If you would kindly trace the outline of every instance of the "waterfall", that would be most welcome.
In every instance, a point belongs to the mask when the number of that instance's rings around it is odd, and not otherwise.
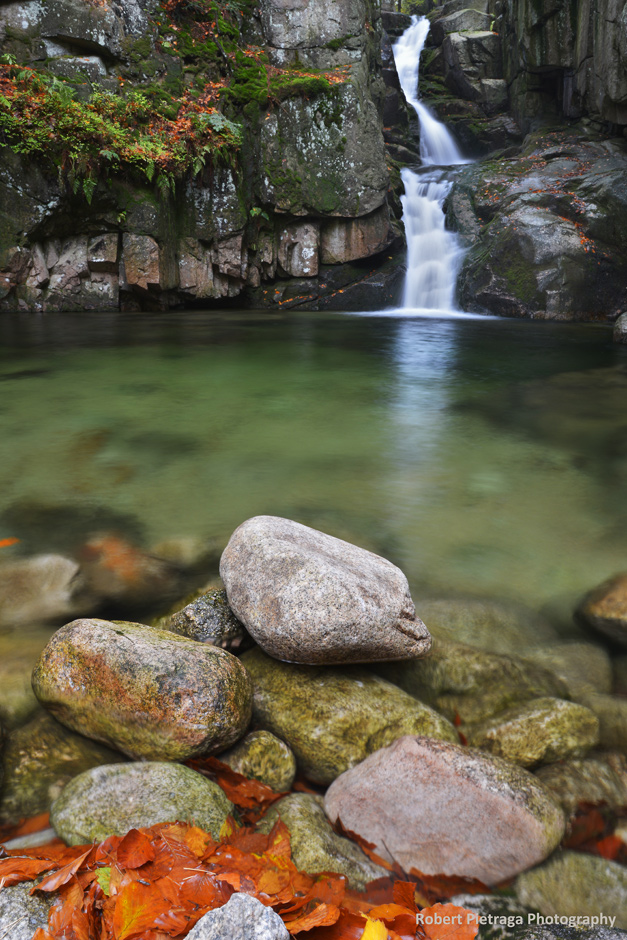
[[[413,16],[411,25],[394,45],[393,51],[399,79],[407,100],[416,111],[420,125],[420,153],[423,166],[420,170],[402,169],[401,174],[406,194],[401,198],[407,242],[407,272],[403,303],[404,308],[431,312],[455,310],[455,284],[463,253],[458,237],[446,229],[443,204],[452,184],[447,167],[469,162],[461,154],[446,127],[433,116],[429,110],[418,98],[419,59],[431,24],[426,18]]]

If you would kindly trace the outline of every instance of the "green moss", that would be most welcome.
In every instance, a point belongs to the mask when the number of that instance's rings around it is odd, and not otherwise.
[[[326,48],[335,51],[339,50],[349,39],[353,38],[353,34],[348,34],[342,37],[339,37],[330,41],[326,44]]]
[[[537,292],[537,285],[532,266],[527,262],[513,249],[509,255],[502,259],[502,275],[511,293],[525,303],[530,303]]]

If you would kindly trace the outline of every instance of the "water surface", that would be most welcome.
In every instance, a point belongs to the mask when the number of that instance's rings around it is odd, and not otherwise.
[[[491,319],[238,313],[231,312],[168,315],[3,315],[0,319],[0,538],[15,536],[23,540],[1,556],[63,547],[66,512],[70,509],[87,529],[123,518],[146,547],[171,535],[201,535],[225,541],[239,522],[260,512],[290,517],[373,548],[403,566],[416,592],[470,593],[521,600],[537,609],[553,604],[569,605],[582,591],[627,565],[627,379],[625,350],[612,345],[610,327]]]

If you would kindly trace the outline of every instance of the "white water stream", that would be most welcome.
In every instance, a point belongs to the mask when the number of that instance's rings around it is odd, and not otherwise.
[[[443,204],[452,184],[448,167],[469,162],[463,157],[446,127],[433,116],[429,110],[418,98],[419,59],[431,25],[426,18],[413,16],[411,25],[394,46],[393,52],[399,79],[407,100],[416,111],[420,125],[420,155],[424,169],[418,171],[405,168],[401,172],[406,194],[401,198],[408,250],[407,259],[407,272],[403,302],[403,309],[431,312],[455,312],[455,284],[463,253],[458,237],[446,229]]]

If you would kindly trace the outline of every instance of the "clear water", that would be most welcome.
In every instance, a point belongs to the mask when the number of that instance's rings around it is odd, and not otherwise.
[[[224,540],[247,517],[261,513],[287,516],[365,545],[391,558],[406,571],[418,600],[422,592],[464,593],[518,599],[535,609],[557,604],[567,608],[585,589],[627,565],[627,360],[625,351],[612,345],[609,327],[483,319],[240,313],[225,314],[0,316],[0,536],[24,539],[17,547],[1,549],[2,558],[64,545],[63,514],[45,515],[53,507],[99,521],[114,512],[134,521],[145,546],[174,535],[198,535]]]

